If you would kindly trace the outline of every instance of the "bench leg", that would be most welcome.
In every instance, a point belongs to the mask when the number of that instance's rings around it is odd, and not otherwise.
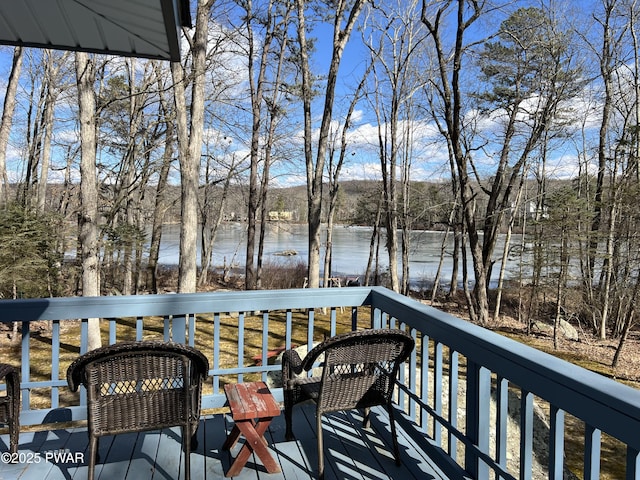
[[[255,453],[261,460],[268,473],[277,473],[281,471],[279,466],[269,451],[264,434],[272,420],[272,416],[267,418],[261,419],[257,422],[250,420],[236,422],[233,430],[225,442],[225,446],[229,445],[234,446],[238,439],[237,437],[241,434],[245,437],[245,442],[243,446],[225,476],[230,477],[238,475],[245,465],[252,453]]]

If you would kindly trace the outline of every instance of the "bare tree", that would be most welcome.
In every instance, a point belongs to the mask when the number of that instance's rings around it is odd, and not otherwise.
[[[461,208],[472,257],[475,277],[474,298],[468,297],[470,318],[483,324],[487,323],[489,316],[489,307],[487,293],[487,270],[482,258],[483,253],[475,213],[475,194],[472,188],[472,180],[469,175],[469,167],[470,153],[465,143],[463,128],[463,99],[462,76],[463,60],[469,47],[464,41],[465,34],[480,17],[485,7],[485,2],[468,2],[463,0],[439,2],[433,10],[427,1],[423,0],[423,5],[421,17],[429,32],[437,60],[436,67],[438,72],[435,87],[442,110],[442,124],[455,166],[456,182],[459,188]],[[454,12],[450,15],[454,18],[455,41],[451,52],[445,49],[442,29],[444,20],[449,14],[449,8],[453,5]],[[466,269],[466,249],[463,249],[463,268]]]
[[[220,142],[215,142],[222,146],[219,154],[207,153],[204,168],[204,184],[202,190],[200,213],[201,211],[201,270],[198,280],[198,286],[204,286],[208,282],[214,245],[218,229],[224,216],[225,204],[232,181],[237,175],[241,161],[236,154],[228,152],[229,144],[224,145],[224,139]]]
[[[293,5],[288,2],[282,3],[270,0],[262,11],[254,11],[254,6],[251,0],[240,2],[246,13],[245,20],[249,82],[252,120],[250,146],[250,162],[245,275],[245,289],[255,289],[258,285],[258,274],[255,261],[257,216],[261,200],[266,198],[269,164],[273,147],[275,122],[279,112],[278,104],[282,79],[282,69],[288,47],[288,31]],[[255,29],[258,27],[262,29],[260,36],[261,41],[258,45]],[[262,161],[263,168],[263,181],[261,186],[259,179],[260,175],[259,166]],[[265,139],[264,125],[267,118],[266,111],[270,119]],[[275,67],[271,68],[272,54],[276,54]],[[270,97],[266,98],[270,82],[273,83]],[[261,146],[261,139],[267,140]],[[260,257],[257,264],[261,264]],[[263,211],[266,206],[263,202]]]
[[[307,180],[309,242],[309,254],[308,277],[309,287],[315,288],[319,287],[320,261],[320,236],[322,216],[322,197],[323,177],[334,105],[335,93],[338,71],[344,50],[359,16],[365,4],[365,0],[339,0],[335,2],[329,2],[333,25],[332,54],[324,94],[324,104],[315,157],[312,151],[312,128],[311,105],[314,87],[309,59],[309,46],[307,40],[306,13],[304,0],[296,0],[298,25],[297,31],[300,50],[299,57],[302,80],[301,90],[304,120],[304,151]]]
[[[16,102],[16,95],[23,59],[23,47],[15,47],[13,56],[12,65],[7,87],[4,98],[2,117],[0,121],[0,201],[8,203],[8,187],[9,185],[6,168],[6,156],[8,144]]]
[[[98,234],[99,230],[97,177],[96,162],[96,103],[94,87],[95,79],[95,67],[93,61],[86,52],[76,52],[75,57],[79,112],[81,156],[80,170],[81,174],[79,228],[79,243],[81,250],[82,278],[82,296],[100,296],[100,289]],[[99,319],[93,318],[88,320],[89,331],[88,340],[88,349],[92,350],[101,346]]]
[[[341,127],[339,137],[339,145],[336,145],[337,139],[332,142],[329,150],[327,170],[328,172],[328,186],[329,190],[327,214],[327,226],[325,246],[325,255],[323,277],[323,286],[329,286],[329,279],[332,274],[332,263],[333,233],[335,216],[338,204],[340,189],[340,185],[339,181],[342,168],[345,162],[348,145],[348,134],[352,121],[352,117],[358,102],[361,98],[367,77],[373,67],[372,61],[365,70],[361,80],[356,88],[350,101],[343,125]],[[333,159],[337,156],[337,160]]]
[[[202,150],[205,96],[205,78],[210,9],[214,0],[198,0],[194,36],[190,39],[191,67],[189,75],[181,63],[172,61],[171,68],[175,92],[177,133],[181,181],[181,218],[178,291],[184,293],[196,291],[197,279],[197,239],[199,172]],[[190,122],[187,121],[187,100],[186,83],[191,80],[190,105]]]
[[[421,82],[416,74],[416,53],[425,39],[423,25],[417,20],[419,7],[417,0],[408,4],[402,2],[395,5],[386,5],[384,10],[372,10],[376,17],[369,19],[368,25],[373,27],[369,38],[366,42],[372,55],[374,79],[375,104],[374,108],[378,126],[379,158],[381,167],[385,210],[385,221],[391,290],[400,291],[401,286],[398,274],[398,226],[402,226],[402,291],[407,294],[409,285],[409,235],[410,225],[408,208],[410,176],[409,172],[412,155],[412,128],[414,124],[412,100],[416,92],[421,90]],[[398,180],[403,190],[398,194]]]
[[[153,66],[156,70],[155,76],[157,83],[157,87],[159,98],[159,114],[166,126],[164,138],[164,151],[160,163],[158,181],[156,186],[149,254],[147,282],[152,292],[158,293],[157,275],[162,229],[166,211],[170,204],[167,195],[168,180],[171,166],[175,156],[175,130],[174,107],[167,98],[166,89],[163,82],[163,76],[158,63]]]

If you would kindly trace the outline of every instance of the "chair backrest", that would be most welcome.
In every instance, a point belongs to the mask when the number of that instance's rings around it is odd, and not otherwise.
[[[337,335],[314,348],[304,360],[304,370],[309,370],[319,355],[324,354],[321,383],[318,398],[318,409],[319,413],[389,404],[399,367],[407,358],[415,345],[414,339],[403,331],[394,329],[371,329]]]
[[[201,383],[208,370],[208,361],[199,351],[185,345],[152,341],[124,342],[94,350],[78,358],[69,368],[67,374],[68,383],[74,392],[81,383],[86,387],[89,427],[96,436],[162,428],[179,425],[185,425],[199,416]]]

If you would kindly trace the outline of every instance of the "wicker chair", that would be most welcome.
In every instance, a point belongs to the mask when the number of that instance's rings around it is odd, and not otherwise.
[[[292,411],[295,404],[310,399],[316,402],[316,412],[319,466],[319,478],[323,478],[324,464],[321,418],[324,413],[355,409],[365,409],[364,424],[366,429],[369,425],[369,407],[380,405],[385,406],[389,412],[394,452],[396,463],[400,465],[399,452],[393,415],[392,396],[396,377],[401,363],[405,361],[415,346],[413,338],[400,330],[382,329],[372,329],[341,334],[328,339],[311,350],[302,361],[296,350],[288,350],[284,353],[282,363],[282,374],[285,406],[286,440],[293,440],[292,423]],[[321,375],[309,375],[308,373],[319,360],[322,364]]]
[[[98,448],[98,438],[102,436],[159,429],[176,426],[182,426],[182,438],[185,461],[185,479],[190,479],[190,454],[192,447],[196,448],[195,435],[199,420],[202,382],[208,371],[208,362],[202,353],[191,347],[179,344],[150,341],[119,343],[91,351],[74,360],[67,372],[67,380],[71,390],[76,391],[81,383],[87,388],[87,402],[89,445],[89,480],[93,480]]]
[[[0,363],[0,380],[6,384],[6,394],[0,397],[0,423],[7,424],[9,428],[10,442],[10,452],[15,454],[18,450],[20,404],[20,383],[18,370],[14,367],[8,364]]]

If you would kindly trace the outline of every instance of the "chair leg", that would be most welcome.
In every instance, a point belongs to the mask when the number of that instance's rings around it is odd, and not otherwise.
[[[399,447],[397,437],[395,421],[394,416],[393,406],[389,403],[387,407],[388,411],[391,430],[391,434],[393,443],[394,456],[397,467],[401,465]]]
[[[12,417],[9,424],[10,446],[10,452],[15,455],[18,452],[19,434],[20,427],[19,422],[19,413],[12,412]]]
[[[88,476],[88,480],[94,480],[95,467],[97,459],[98,453],[98,437],[90,434],[89,445],[89,455]]]
[[[318,461],[318,480],[324,480],[324,466],[323,443],[322,420],[322,415],[318,413],[316,414],[317,426],[317,439]]]
[[[292,405],[286,401],[286,393],[285,391],[284,414],[284,418],[285,428],[284,437],[287,442],[295,440],[295,436],[293,434],[293,424],[292,420],[293,410],[293,405]]]
[[[182,435],[184,447],[185,462],[185,474],[184,476],[185,480],[190,480],[190,460],[191,446],[192,434],[191,436],[188,427],[182,427]]]

